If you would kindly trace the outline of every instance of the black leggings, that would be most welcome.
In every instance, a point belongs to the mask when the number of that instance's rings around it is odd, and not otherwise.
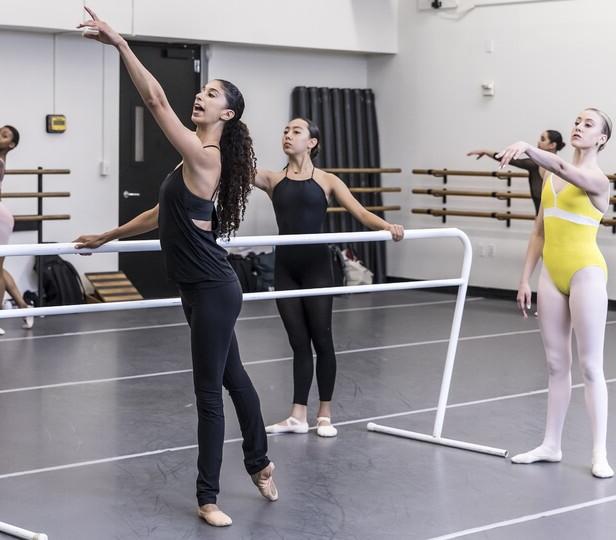
[[[180,285],[182,305],[191,330],[191,343],[193,367],[193,375],[198,415],[198,463],[197,496],[199,506],[216,502],[219,489],[219,479],[225,432],[223,406],[222,385],[228,390],[237,414],[243,438],[244,463],[248,474],[254,474],[269,465],[267,454],[267,440],[258,396],[241,362],[234,327],[242,302],[242,293],[238,281],[203,288],[201,284]]]
[[[286,330],[293,353],[294,398],[293,403],[306,406],[314,372],[312,344],[316,353],[316,373],[320,401],[331,401],[335,384],[336,370],[336,362],[332,334],[332,296],[319,296],[277,300],[277,306]],[[275,290],[285,290],[306,288],[329,287],[333,285],[331,261],[328,247],[324,245],[304,245],[300,246],[281,246],[276,249],[275,270]]]

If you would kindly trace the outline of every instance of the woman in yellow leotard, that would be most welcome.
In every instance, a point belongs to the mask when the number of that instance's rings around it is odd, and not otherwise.
[[[544,260],[538,287],[538,300],[539,323],[545,350],[549,377],[546,428],[542,444],[531,451],[514,456],[511,462],[528,464],[539,461],[558,462],[562,457],[561,447],[562,431],[571,393],[572,329],[576,336],[579,361],[584,380],[586,404],[592,427],[593,444],[591,472],[600,479],[615,475],[607,460],[606,442],[607,422],[607,390],[603,370],[603,352],[607,305],[607,266],[595,240],[601,219],[609,205],[609,181],[598,165],[597,156],[611,136],[612,124],[608,116],[598,109],[588,108],[578,115],[571,136],[571,144],[574,149],[573,163],[568,163],[555,155],[523,142],[515,143],[498,154],[502,167],[525,154],[545,170],[540,210],[529,243],[517,297],[517,302],[525,318],[532,302],[529,280],[541,256]]]

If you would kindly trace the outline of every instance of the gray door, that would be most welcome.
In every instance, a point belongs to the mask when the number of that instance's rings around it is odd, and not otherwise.
[[[121,64],[120,84],[119,223],[125,223],[144,211],[157,205],[159,188],[163,179],[182,159],[167,140],[144,105],[123,64]],[[190,119],[194,97],[200,86],[201,77],[200,72],[201,48],[196,45],[144,43],[131,42],[131,48],[144,65],[160,82],[172,107],[186,126],[193,127]],[[147,298],[177,296],[177,289],[166,277],[162,255],[159,251],[142,253],[119,253],[119,269],[124,271],[142,295]],[[158,239],[158,231],[153,231],[133,239]]]

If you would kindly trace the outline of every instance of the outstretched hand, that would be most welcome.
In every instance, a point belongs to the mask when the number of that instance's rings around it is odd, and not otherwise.
[[[520,158],[531,146],[531,145],[525,142],[520,141],[513,144],[507,147],[496,155],[495,158],[500,161],[499,168],[504,168],[509,164],[511,160]]]
[[[476,156],[477,161],[478,160],[482,158],[484,156],[488,154],[489,153],[485,150],[474,150],[469,152],[465,155],[470,156]]]
[[[92,9],[84,6],[84,8],[90,16],[92,18],[80,24],[76,27],[82,29],[83,29],[82,35],[87,38],[96,40],[104,44],[112,45],[117,47],[122,43],[123,39],[110,25],[100,19]]]

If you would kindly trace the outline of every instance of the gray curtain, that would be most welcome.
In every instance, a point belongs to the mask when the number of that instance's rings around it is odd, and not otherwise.
[[[321,168],[375,168],[381,166],[377,123],[373,90],[367,89],[348,89],[305,87],[296,87],[292,93],[292,117],[305,117],[316,123],[321,131],[321,149],[314,164]],[[386,280],[385,242],[369,242],[349,245],[373,274],[375,283],[380,283]],[[336,214],[328,214],[326,232],[350,232],[367,230],[348,213]],[[340,178],[350,187],[381,187],[381,178],[379,174],[339,174]],[[383,204],[381,194],[377,193],[354,194],[364,206],[375,206]],[[376,213],[382,217],[382,213]]]

